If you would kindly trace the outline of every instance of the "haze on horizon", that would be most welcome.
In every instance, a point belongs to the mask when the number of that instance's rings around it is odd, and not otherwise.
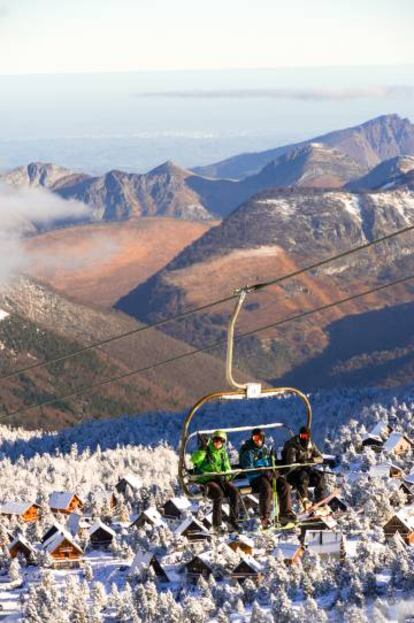
[[[405,64],[414,62],[414,40],[411,33],[414,20],[414,3],[410,0],[335,0],[292,0],[283,3],[270,0],[212,0],[208,3],[199,3],[189,0],[81,0],[0,0],[0,74],[133,71],[146,70],[255,68],[380,65]]]

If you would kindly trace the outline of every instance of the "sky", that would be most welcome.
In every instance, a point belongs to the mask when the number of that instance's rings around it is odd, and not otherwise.
[[[0,75],[44,73],[134,71],[145,70],[209,69],[380,65],[409,64],[414,62],[414,4],[413,0],[213,0],[206,2],[197,0],[80,0],[0,0]]]

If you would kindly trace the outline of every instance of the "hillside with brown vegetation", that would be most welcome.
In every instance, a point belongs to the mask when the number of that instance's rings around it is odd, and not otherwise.
[[[58,292],[80,302],[109,308],[124,294],[162,268],[187,246],[207,231],[210,225],[198,222],[164,218],[150,217],[145,219],[132,219],[128,222],[92,224],[65,228],[31,237],[25,240],[25,248],[31,259],[29,273],[31,277],[50,285]]]

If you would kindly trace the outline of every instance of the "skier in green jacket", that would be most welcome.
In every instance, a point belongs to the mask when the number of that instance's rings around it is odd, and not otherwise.
[[[205,435],[199,438],[200,447],[190,456],[196,472],[201,475],[197,480],[205,489],[207,497],[213,501],[213,529],[220,530],[222,523],[222,505],[225,497],[229,498],[230,510],[230,523],[236,528],[239,515],[240,503],[240,494],[237,488],[230,482],[231,474],[227,475],[226,474],[209,476],[209,472],[226,472],[231,471],[231,466],[228,454],[225,448],[227,440],[227,434],[223,431],[217,429],[209,440]]]

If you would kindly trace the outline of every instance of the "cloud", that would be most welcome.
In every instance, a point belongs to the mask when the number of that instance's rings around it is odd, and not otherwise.
[[[282,88],[278,89],[238,89],[206,90],[200,89],[177,91],[149,92],[135,93],[136,97],[147,97],[154,98],[167,97],[183,99],[227,99],[231,98],[236,99],[287,99],[316,101],[329,100],[349,100],[367,98],[376,98],[380,99],[398,96],[410,97],[414,95],[414,86],[406,85],[394,86],[375,86],[359,88],[341,89],[286,89]]]
[[[30,254],[25,250],[22,242],[25,235],[36,232],[39,227],[47,227],[54,223],[60,223],[87,219],[90,213],[87,206],[78,201],[72,200],[66,201],[43,189],[37,188],[18,188],[4,184],[0,184],[0,284],[4,284],[20,272],[24,271],[30,262]]]

